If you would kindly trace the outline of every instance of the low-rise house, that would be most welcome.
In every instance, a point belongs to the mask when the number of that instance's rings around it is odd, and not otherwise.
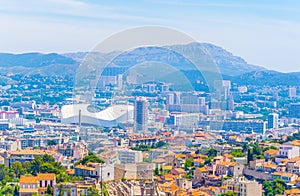
[[[46,154],[54,156],[53,155],[56,153],[53,151],[48,150],[32,149],[23,149],[25,150],[20,150],[12,152],[10,157],[9,158],[9,164],[11,167],[12,163],[19,161],[18,162],[22,163],[26,162],[30,162],[37,156],[41,156]]]
[[[284,172],[274,172],[272,175],[272,179],[279,179],[283,180],[287,183],[292,182],[290,181],[294,181],[299,177],[295,174]]]
[[[231,162],[228,166],[228,168],[227,175],[230,176],[241,176],[243,173],[244,165],[240,164],[242,163],[235,162]]]
[[[194,176],[193,181],[194,184],[198,184],[204,182],[204,178],[209,174],[209,171],[204,167],[200,167],[202,168],[196,168],[194,172]]]
[[[198,158],[194,159],[194,165],[195,167],[199,167],[203,165],[204,165],[205,161],[205,160],[201,158]]]
[[[113,180],[114,178],[114,167],[113,165],[97,163],[87,163],[87,165],[79,165],[75,166],[74,171],[74,175],[76,176],[80,176],[84,178],[94,178],[98,181],[100,181],[102,179],[104,181]]]
[[[170,166],[162,166],[161,168],[163,173],[169,173],[172,169],[174,167]]]
[[[263,159],[256,159],[249,162],[249,169],[256,170],[256,168],[264,163],[266,161]]]
[[[21,176],[20,179],[20,183],[19,196],[31,196],[33,194],[38,194],[38,181],[37,177],[29,176]]]
[[[75,196],[88,195],[88,189],[91,188],[97,188],[96,183],[94,182],[80,181],[82,182],[77,182],[73,183],[67,182],[56,184],[53,188],[53,195],[56,196],[66,195],[71,196]]]
[[[276,171],[277,165],[271,162],[264,162],[260,164],[257,164],[255,170],[258,171],[271,173],[275,171]]]
[[[276,171],[279,172],[285,172],[286,170],[286,165],[284,164],[278,164],[276,168]]]
[[[30,196],[33,194],[45,195],[48,187],[49,185],[52,189],[56,183],[56,179],[55,174],[51,173],[46,173],[44,174],[40,173],[36,176],[21,176],[20,179],[20,186],[19,195],[22,196]]]
[[[270,159],[274,158],[279,155],[279,150],[271,149],[267,150],[264,152],[264,157],[266,160],[270,160]]]
[[[191,190],[192,188],[192,181],[188,180],[185,178],[176,178],[175,181],[175,185],[179,187],[180,188],[186,189],[187,190]]]
[[[286,166],[286,168],[287,172],[291,173],[300,174],[300,157],[295,157],[297,158],[293,158],[287,161]]]
[[[242,175],[243,170],[244,166],[242,164],[235,162],[221,162],[217,164],[216,165],[215,175],[222,176],[237,176]]]
[[[204,177],[205,185],[210,186],[220,186],[222,181],[222,178],[219,176],[214,175],[210,174],[208,175],[207,175]]]
[[[279,155],[275,158],[275,162],[278,163],[280,163],[283,159],[287,158],[288,159],[292,159],[300,156],[299,150],[300,148],[297,146],[295,146],[287,144],[284,144],[280,146],[279,151]]]
[[[174,168],[171,170],[171,174],[178,176],[182,176],[182,175],[186,174],[185,170],[181,168]]]
[[[292,188],[294,189],[286,190],[285,189],[284,196],[300,196],[300,189],[296,188]]]
[[[203,186],[199,188],[200,191],[204,193],[205,193],[210,196],[213,195],[220,195],[223,191],[222,192],[222,187],[208,186]]]

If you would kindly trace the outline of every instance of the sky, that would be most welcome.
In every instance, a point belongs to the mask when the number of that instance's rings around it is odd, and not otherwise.
[[[299,57],[300,51],[300,0],[254,0],[250,1],[232,0],[137,0],[116,0],[112,1],[96,0],[0,0],[0,52],[22,53],[31,52],[41,52],[45,53],[54,52],[61,53],[83,51],[90,51],[103,40],[118,32],[135,27],[151,25],[166,27],[175,29],[189,35],[199,42],[208,42],[219,46],[245,59],[248,63],[265,67],[269,69],[285,72],[300,72],[300,66]]]

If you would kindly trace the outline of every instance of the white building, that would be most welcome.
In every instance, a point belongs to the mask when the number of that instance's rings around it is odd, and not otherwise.
[[[269,113],[268,120],[268,129],[278,129],[279,117],[279,115],[275,113],[271,113],[270,115]]]
[[[288,158],[289,159],[295,158],[300,156],[299,150],[300,150],[298,146],[294,146],[289,144],[284,144],[280,146],[279,150],[279,154],[276,158],[275,161],[276,163],[280,163],[282,159]]]
[[[197,126],[199,119],[199,114],[197,113],[182,113],[178,114],[174,114],[170,117],[174,119],[174,125],[175,127],[184,128],[195,128]]]
[[[128,149],[121,149],[117,151],[118,157],[119,162],[122,164],[130,163],[134,163],[143,162],[143,156],[141,151],[136,151]]]

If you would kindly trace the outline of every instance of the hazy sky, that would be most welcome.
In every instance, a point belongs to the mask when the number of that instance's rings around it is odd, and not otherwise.
[[[55,52],[90,51],[100,42],[111,35],[122,30],[143,25],[156,25],[173,28],[188,34],[200,42],[208,42],[218,45],[243,58],[249,63],[263,66],[267,68],[286,72],[295,71],[300,71],[300,64],[299,60],[300,50],[300,0],[254,0],[250,1],[232,0],[217,1],[213,0],[181,0],[142,0],[138,1],[122,0],[107,1],[93,0],[0,0],[0,51],[17,53],[32,52]]]

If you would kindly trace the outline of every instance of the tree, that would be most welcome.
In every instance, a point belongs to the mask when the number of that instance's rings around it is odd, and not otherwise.
[[[47,186],[47,191],[46,192],[47,194],[52,195],[53,193],[52,189],[50,185]]]
[[[26,173],[30,173],[31,166],[31,162],[26,161],[26,163],[25,161],[22,165],[25,172]]]
[[[91,187],[89,188],[88,189],[88,194],[86,195],[91,196],[99,196],[99,191],[96,189]]]
[[[17,161],[13,163],[11,168],[14,173],[15,173],[17,178],[20,178],[20,176],[25,174],[25,171],[22,165],[19,161]]]
[[[211,147],[208,151],[207,156],[212,157],[218,156],[217,155],[217,150],[212,148]]]
[[[235,149],[231,151],[230,154],[234,157],[244,157],[244,155],[242,151],[240,150]]]
[[[159,174],[159,170],[157,166],[154,171],[154,176],[158,176]]]
[[[14,192],[14,196],[19,196],[19,186],[15,186]]]
[[[31,161],[31,166],[30,170],[33,175],[38,175],[36,174],[40,173],[41,169],[42,160],[40,156],[36,156],[32,162]]]
[[[0,166],[0,179],[1,183],[2,181],[6,176],[8,173],[8,168],[6,167],[2,164]]]
[[[285,190],[286,190],[286,185],[285,181],[284,181],[280,179],[276,179],[272,181],[264,181],[263,183],[264,195],[266,196],[283,195]]]
[[[104,163],[104,161],[98,157],[97,156],[95,153],[89,153],[89,155],[84,157],[83,159],[75,163],[75,165],[79,165],[80,164],[84,165],[88,163],[88,162],[97,163]]]
[[[133,150],[142,151],[150,151],[148,150],[152,147],[142,144],[136,147],[132,147],[131,149]]]
[[[3,187],[2,187],[0,191],[0,195],[13,195],[15,190],[14,186],[5,186]]]
[[[186,170],[194,165],[192,164],[194,163],[192,158],[188,158],[188,160],[187,158],[184,164],[184,166],[185,170]]]

